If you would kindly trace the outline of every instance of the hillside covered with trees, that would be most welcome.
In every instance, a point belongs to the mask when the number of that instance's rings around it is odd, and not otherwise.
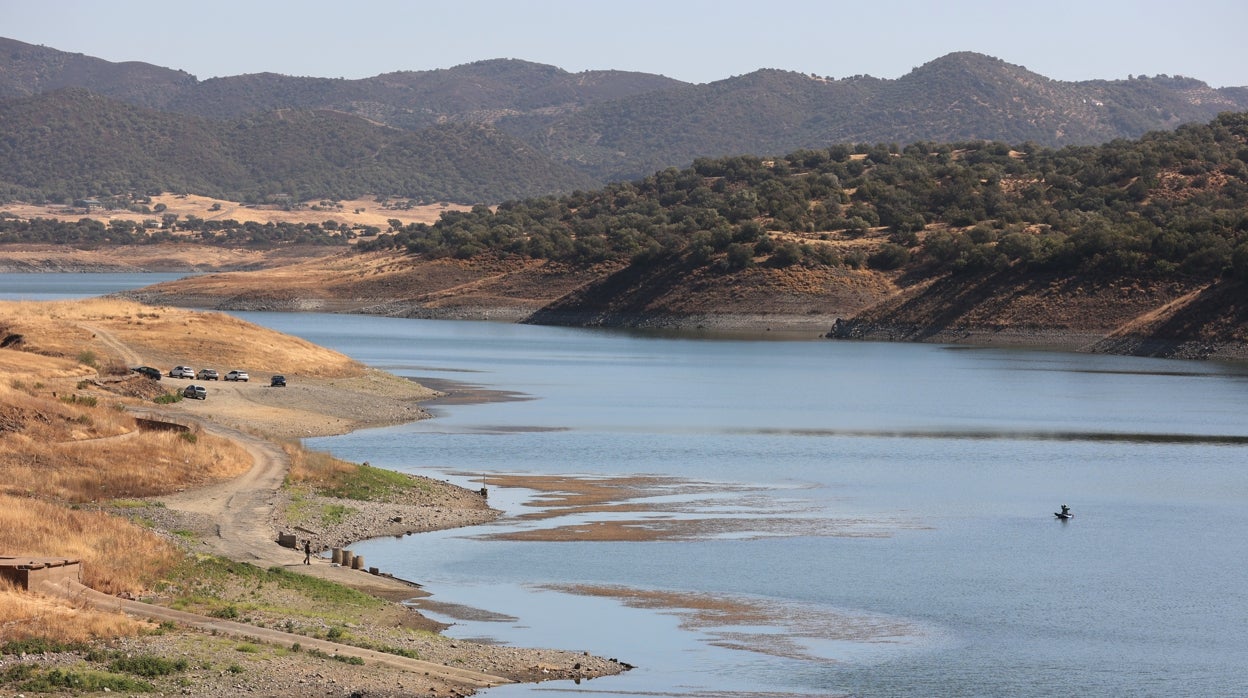
[[[1057,147],[1103,143],[1189,123],[1205,123],[1221,112],[1248,109],[1248,87],[1214,89],[1195,78],[1176,76],[1134,76],[1127,80],[1057,81],[989,56],[964,51],[939,57],[894,80],[861,75],[839,78],[776,70],[761,70],[704,84],[689,84],[656,75],[619,71],[566,72],[560,68],[518,60],[488,60],[441,70],[395,72],[358,80],[254,74],[200,80],[184,72],[140,63],[115,63],[0,38],[0,100],[20,99],[66,88],[79,88],[152,110],[232,123],[266,119],[263,115],[286,110],[334,112],[409,131],[431,151],[441,148],[444,133],[432,127],[451,124],[487,126],[522,141],[535,153],[579,172],[594,186],[641,177],[670,166],[685,167],[698,158],[751,154],[770,155],[843,143],[995,141]],[[507,167],[478,160],[461,172],[433,169],[428,190],[464,192],[464,179],[483,182]],[[561,193],[561,179],[540,177],[528,193]],[[471,199],[493,204],[516,192]]]
[[[169,192],[192,193],[250,203],[295,202],[319,198],[354,198],[367,194],[390,195],[422,202],[446,201],[472,203],[568,190],[592,181],[489,125],[464,123],[439,125],[417,132],[379,126],[357,117],[330,111],[276,111],[232,121],[219,121],[140,108],[77,88],[0,102],[0,200],[69,203],[76,199]]]
[[[746,156],[699,160],[689,169],[669,169],[632,182],[445,213],[437,223],[401,225],[361,238],[349,252],[300,267],[301,293],[277,293],[283,276],[257,272],[187,278],[132,294],[148,302],[234,309],[296,309],[308,302],[345,311],[416,317],[503,319],[547,324],[814,331],[840,337],[1013,343],[1160,355],[1248,357],[1248,114],[1227,113],[1210,122],[1097,146],[1045,147],[984,142],[858,145],[796,151],[774,160]]]
[[[990,271],[1015,266],[1064,272],[1198,276],[1208,278],[1226,273],[1248,278],[1248,114],[1225,114],[1210,123],[1103,145],[1055,149],[987,142],[858,146],[796,151],[773,161],[749,156],[698,160],[691,168],[666,170],[634,182],[614,184],[597,191],[506,202],[497,207],[446,214],[438,223],[413,225],[367,244],[374,247],[389,245],[427,256],[469,257],[488,252],[585,264],[610,261],[642,264],[677,255],[728,273],[751,266],[838,265],[931,274]],[[866,238],[880,241],[872,247],[855,243]]]

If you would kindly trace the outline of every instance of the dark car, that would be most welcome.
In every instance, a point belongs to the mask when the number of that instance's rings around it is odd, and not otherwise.
[[[182,393],[185,398],[205,400],[207,394],[206,389],[202,386],[192,384],[186,387]]]
[[[284,375],[275,375],[271,377],[270,387],[286,387],[286,379]]]
[[[157,369],[147,366],[139,366],[131,369],[131,372],[137,373],[153,380],[161,380],[162,376],[161,372]]]

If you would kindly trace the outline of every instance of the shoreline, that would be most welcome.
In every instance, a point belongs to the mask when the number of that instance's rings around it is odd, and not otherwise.
[[[491,644],[451,638],[441,633],[448,626],[419,612],[423,604],[437,604],[436,597],[424,590],[419,581],[398,577],[379,569],[378,574],[337,565],[319,554],[334,548],[346,549],[368,540],[468,527],[497,519],[503,512],[489,507],[476,491],[426,476],[403,472],[404,476],[427,483],[422,492],[433,491],[433,501],[354,500],[314,494],[300,495],[317,506],[340,507],[351,510],[331,526],[313,531],[291,518],[289,505],[294,492],[289,484],[278,488],[271,499],[267,525],[272,532],[265,557],[284,560],[279,567],[290,572],[325,579],[383,600],[398,613],[400,625],[436,633],[433,639],[410,638],[419,657],[447,666],[479,667],[486,674],[501,676],[518,683],[581,681],[619,674],[632,668],[629,664],[576,650]],[[456,683],[373,665],[334,668],[330,685],[353,694],[376,696],[410,696],[474,695],[479,689],[468,683]],[[175,497],[151,497],[156,506],[144,511],[141,516],[167,535],[194,530],[201,541],[220,534],[217,520],[168,504]],[[396,378],[425,392],[420,404],[433,400],[482,402],[499,399],[495,392],[443,380],[435,392],[415,379]],[[273,669],[248,691],[277,696],[301,696],[318,681],[299,678],[284,668]],[[354,422],[352,428],[318,435],[330,436],[432,418],[423,408],[414,418],[395,420],[392,411],[375,413],[372,418]],[[277,534],[285,532],[316,539],[312,566],[302,565],[302,548],[290,549],[278,545]],[[180,652],[178,642],[166,646],[164,639],[126,638],[119,643],[142,652],[165,646],[168,653]],[[197,685],[194,694],[222,698],[235,695],[225,688]],[[271,569],[273,562],[236,554],[222,557]],[[352,624],[353,632],[370,636],[366,629],[377,622],[365,615]],[[281,444],[268,435],[253,437],[279,448]],[[236,678],[231,684],[234,689],[241,687]],[[367,650],[372,640],[360,645]],[[291,683],[298,686],[285,692]]]
[[[545,311],[548,302],[534,299],[502,302],[498,299],[464,298],[431,302],[416,297],[350,297],[305,287],[294,293],[232,293],[224,296],[218,291],[152,292],[143,287],[115,293],[110,296],[151,304],[206,311],[309,312],[418,319],[478,321],[634,331],[679,337],[797,341],[830,339],[1004,347],[1188,360],[1248,361],[1248,342],[1197,337],[1169,338],[1131,332],[1124,327],[1103,322],[1084,325],[1043,326],[975,323],[943,327],[903,322],[892,323],[853,318],[859,313],[849,308],[791,313],[757,310],[740,312],[638,313],[559,311]],[[140,273],[137,267],[127,267],[125,262],[73,261],[48,249],[48,259],[24,268],[13,253],[0,257],[0,273],[9,268],[13,273],[102,272]],[[173,263],[167,254],[147,261],[159,260],[161,271],[185,271],[188,275],[203,274],[206,266]],[[256,265],[226,264],[208,268],[212,271],[255,270]]]
[[[364,540],[479,524],[500,516],[478,492],[430,478],[418,488],[388,487],[386,477],[334,480],[335,461],[282,445],[311,435],[332,435],[430,418],[420,404],[435,398],[477,401],[497,397],[494,391],[476,390],[445,382],[435,391],[408,379],[354,362],[344,355],[221,314],[121,306],[87,300],[48,302],[56,317],[47,317],[22,304],[12,306],[28,348],[71,357],[90,351],[110,371],[80,369],[27,384],[33,398],[56,400],[58,391],[85,399],[68,403],[82,410],[96,409],[96,399],[130,414],[121,441],[181,431],[190,445],[228,439],[249,462],[220,480],[167,480],[151,494],[98,500],[75,508],[99,510],[147,528],[183,550],[176,573],[125,590],[121,597],[144,601],[125,608],[138,619],[161,618],[160,607],[186,611],[205,624],[237,618],[241,626],[284,631],[287,639],[259,646],[172,623],[159,629],[143,620],[126,631],[96,634],[91,654],[78,649],[0,657],[0,670],[27,663],[27,671],[107,671],[108,659],[91,658],[118,653],[191,658],[188,673],[155,682],[162,693],[183,690],[215,698],[246,692],[275,696],[335,695],[406,696],[471,695],[473,683],[386,667],[384,662],[357,663],[350,647],[374,650],[522,683],[589,679],[626,672],[629,665],[571,649],[516,647],[455,640],[436,632],[445,626],[400,601],[422,597],[419,581],[330,564],[324,557],[304,566],[303,551],[279,545],[278,534],[301,526],[318,537],[318,549],[348,546]],[[166,377],[158,382],[123,368],[136,365],[247,366],[254,381],[209,383],[208,399],[155,403],[157,396],[180,391],[190,382]],[[312,494],[312,482],[345,483],[373,499],[362,501]],[[273,389],[262,373],[288,374],[287,387]],[[300,464],[303,492],[289,486],[292,462]],[[22,365],[38,354],[12,350],[6,356]],[[113,447],[108,439],[83,439],[83,449]],[[297,516],[290,503],[295,496],[305,499],[305,515]],[[352,595],[372,597],[374,603],[357,606]],[[288,576],[308,580],[288,587]],[[100,609],[113,609],[107,595]]]

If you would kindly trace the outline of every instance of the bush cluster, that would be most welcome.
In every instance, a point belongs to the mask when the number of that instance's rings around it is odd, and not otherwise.
[[[582,264],[610,261],[638,264],[676,256],[729,271],[752,265],[866,266],[930,273],[991,270],[1011,266],[1064,271],[1213,276],[1225,273],[1248,275],[1248,114],[1227,113],[1208,124],[1149,134],[1138,140],[1059,149],[989,142],[852,145],[800,151],[772,160],[749,156],[697,160],[690,169],[667,169],[640,180],[609,185],[601,190],[513,201],[446,214],[434,225],[413,224],[361,243],[361,249],[398,248],[429,257],[469,258],[488,252]],[[838,255],[820,241],[886,234],[889,242],[862,256]]]

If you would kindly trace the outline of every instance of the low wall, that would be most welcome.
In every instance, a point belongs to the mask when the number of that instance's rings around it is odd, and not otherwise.
[[[186,432],[190,431],[190,427],[177,423],[151,419],[136,417],[135,421],[140,430],[153,431],[165,431]]]
[[[79,581],[81,577],[81,567],[79,561],[70,559],[0,556],[0,577],[8,580],[24,589],[30,590],[32,584],[37,585],[43,582],[60,583],[66,580]]]

